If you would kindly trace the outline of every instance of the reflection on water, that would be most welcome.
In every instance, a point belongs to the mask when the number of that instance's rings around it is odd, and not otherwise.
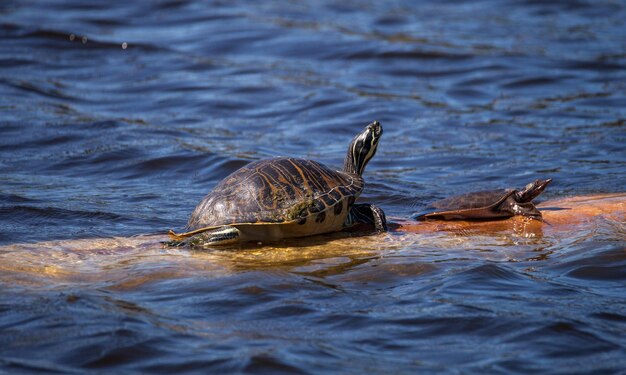
[[[520,186],[537,177],[555,179],[541,199],[625,191],[626,55],[624,41],[626,6],[616,1],[533,2],[529,1],[438,2],[434,1],[270,2],[108,2],[89,4],[72,1],[0,2],[0,340],[0,371],[82,373],[86,370],[136,372],[346,372],[494,372],[616,372],[626,367],[624,289],[626,259],[624,217],[597,209],[597,200],[571,203],[572,210],[545,210],[546,216],[578,212],[562,222],[555,215],[545,224],[516,219],[499,222],[405,227],[383,235],[340,234],[208,252],[164,248],[158,243],[165,228],[182,228],[195,204],[222,178],[250,161],[281,155],[312,158],[332,166],[340,166],[350,139],[366,124],[376,119],[386,127],[379,151],[366,170],[363,200],[378,203],[390,216],[403,217],[437,199],[469,191]]]

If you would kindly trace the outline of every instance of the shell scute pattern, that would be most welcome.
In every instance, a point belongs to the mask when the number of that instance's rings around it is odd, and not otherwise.
[[[214,190],[206,196],[193,212],[187,225],[189,229],[238,223],[254,223],[258,222],[275,223],[298,220],[307,222],[306,217],[324,212],[324,219],[327,209],[331,214],[337,211],[333,206],[338,205],[343,206],[343,201],[347,199],[353,202],[363,188],[363,180],[359,176],[336,171],[314,161],[294,158],[276,158],[251,163],[233,173],[216,186]],[[319,214],[314,220],[320,219]]]
[[[444,199],[433,203],[431,207],[441,210],[460,210],[484,208],[495,205],[503,200],[515,191],[511,189],[501,189],[499,190],[493,190],[470,193]]]
[[[336,216],[340,215],[343,209],[343,204],[344,203],[340,202],[336,204],[335,203],[334,209],[334,213]]]

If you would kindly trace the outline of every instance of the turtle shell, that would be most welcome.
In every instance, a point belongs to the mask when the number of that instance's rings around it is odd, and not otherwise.
[[[510,216],[510,214],[503,212],[499,212],[495,209],[515,192],[515,189],[501,189],[494,190],[474,192],[451,197],[432,203],[429,208],[413,216],[417,220],[430,219],[437,219],[452,220],[455,219],[477,219],[492,218],[506,216]]]
[[[281,157],[253,162],[241,168],[225,178],[200,202],[191,215],[187,226],[189,230],[233,224],[267,224],[294,223],[304,224],[311,216],[314,220],[308,220],[307,225],[324,222],[326,215],[347,216],[349,207],[360,194],[364,186],[363,180],[360,176],[333,170],[315,161],[293,158]]]

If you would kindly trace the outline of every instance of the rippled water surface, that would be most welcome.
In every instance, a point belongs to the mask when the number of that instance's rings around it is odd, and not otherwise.
[[[555,179],[542,199],[626,191],[626,3],[619,1],[291,1],[287,2],[201,1],[6,1],[0,3],[0,371],[81,373],[86,370],[137,372],[397,373],[434,372],[618,372],[626,367],[626,230],[622,219],[598,218],[584,226],[530,236],[511,228],[494,232],[398,234],[363,236],[332,235],[237,250],[198,251],[162,248],[152,234],[183,227],[194,206],[222,178],[250,161],[281,155],[305,157],[340,167],[350,138],[375,118],[385,126],[379,151],[366,170],[364,200],[376,202],[391,216],[405,217],[431,200],[472,190],[521,186],[540,176]]]

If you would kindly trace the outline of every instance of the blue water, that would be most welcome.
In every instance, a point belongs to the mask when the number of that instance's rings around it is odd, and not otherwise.
[[[107,240],[182,228],[195,205],[222,178],[250,161],[281,155],[308,157],[340,168],[349,140],[367,123],[378,119],[386,129],[377,154],[366,169],[363,199],[377,203],[390,215],[404,217],[435,199],[475,190],[522,186],[536,178],[554,178],[542,199],[626,190],[626,4],[619,1],[351,1],[230,2],[152,1],[74,1],[0,2],[0,237],[2,263],[0,282],[0,369],[10,372],[82,372],[87,369],[124,372],[221,371],[321,373],[401,372],[617,372],[626,368],[625,252],[623,223],[608,222],[561,240],[511,241],[501,238],[426,238],[409,243],[375,245],[362,239],[344,248],[317,238],[284,255],[279,248],[200,254],[186,250],[145,249]],[[81,252],[63,241],[80,241]]]

